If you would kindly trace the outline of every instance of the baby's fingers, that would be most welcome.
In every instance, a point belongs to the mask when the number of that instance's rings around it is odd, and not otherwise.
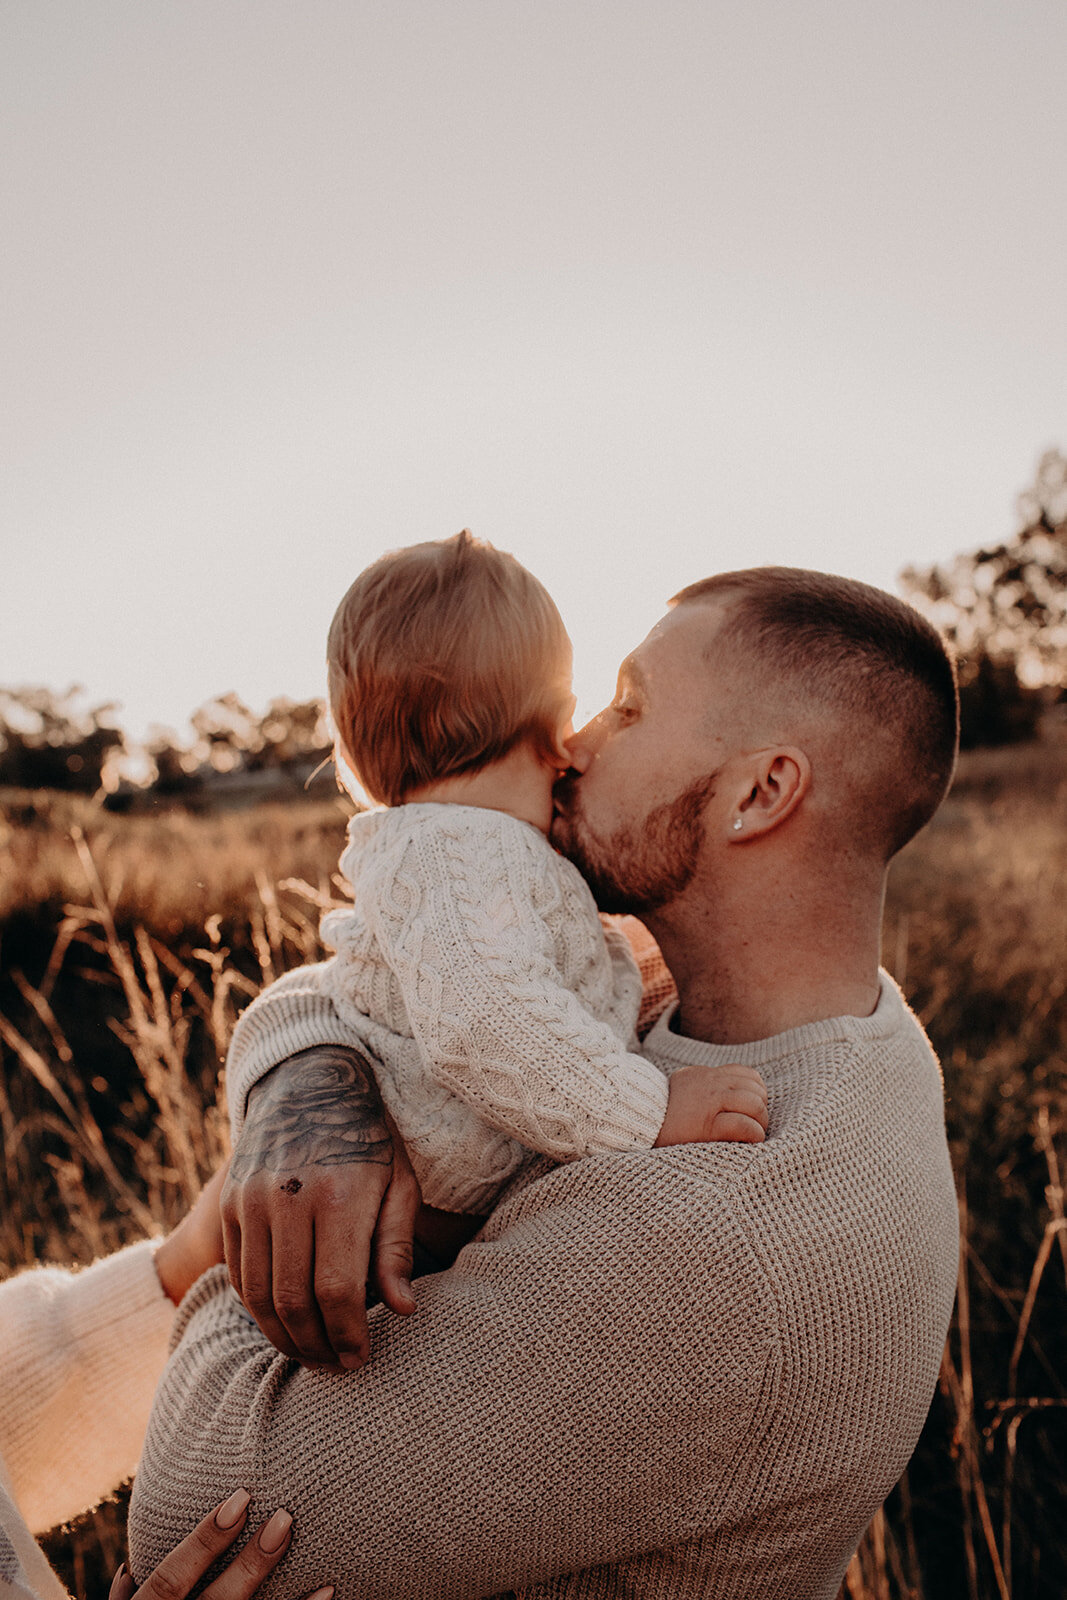
[[[755,1120],[766,1130],[768,1126],[769,1117],[766,1097],[755,1089],[744,1086],[731,1088],[721,1095],[718,1115],[729,1112],[738,1114]]]
[[[764,1141],[766,1136],[766,1119],[765,1112],[762,1119],[735,1111],[722,1111],[717,1114],[712,1125],[711,1138],[716,1141],[759,1143]]]
[[[759,1072],[754,1068],[741,1065],[737,1065],[727,1070],[729,1074],[728,1081],[730,1087],[740,1090],[749,1091],[755,1094],[766,1104],[767,1100],[767,1090],[765,1081]]]

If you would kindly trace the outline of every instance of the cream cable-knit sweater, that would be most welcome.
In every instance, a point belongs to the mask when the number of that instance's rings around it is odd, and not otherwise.
[[[259,1513],[287,1504],[299,1527],[284,1575],[264,1596],[293,1595],[328,1573],[341,1600],[518,1595],[524,1600],[604,1600],[624,1594],[655,1600],[833,1600],[852,1549],[912,1453],[934,1389],[957,1277],[957,1211],[944,1131],[941,1081],[930,1046],[887,976],[873,1016],[835,1018],[749,1045],[718,1047],[678,1037],[661,1018],[644,1047],[666,1073],[687,1062],[748,1062],[761,1070],[770,1091],[770,1136],[762,1146],[721,1143],[593,1156],[557,1167],[509,1194],[450,1271],[418,1280],[418,1311],[408,1320],[372,1310],[372,1362],[359,1373],[308,1372],[277,1353],[250,1323],[219,1269],[202,1278],[178,1314],[179,1341],[158,1392],[129,1518],[132,1564],[140,1578],[235,1481],[248,1485]],[[259,1004],[256,1039],[261,1067],[342,1028],[314,988],[275,986]]]
[[[76,1273],[56,1268],[33,1268],[0,1284],[0,1597],[66,1600],[66,1593],[29,1530],[43,1531],[86,1510],[135,1471],[155,1386],[163,1367],[175,1309],[163,1292],[152,1260],[154,1245],[146,1240]]]
[[[322,935],[338,954],[321,969],[320,985],[342,1023],[361,1031],[376,1059],[382,1097],[401,1132],[427,1204],[475,1215],[490,1211],[505,1186],[542,1154],[558,1160],[653,1145],[666,1112],[667,1088],[663,1075],[635,1050],[642,982],[625,937],[602,927],[587,883],[534,826],[495,810],[428,802],[354,816],[341,866],[354,894],[354,907],[325,917]],[[251,1015],[234,1051],[240,1055]]]

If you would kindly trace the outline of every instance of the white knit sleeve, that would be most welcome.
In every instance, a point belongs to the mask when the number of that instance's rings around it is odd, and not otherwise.
[[[560,915],[560,896],[537,892],[545,867],[540,855],[494,848],[497,836],[460,827],[420,830],[400,863],[362,908],[399,983],[412,1030],[430,1074],[499,1131],[556,1160],[653,1145],[665,1115],[669,1087],[663,1074],[593,1013],[569,990],[553,957],[552,917]],[[593,915],[588,938],[604,937]]]
[[[146,1240],[77,1272],[54,1268],[31,1268],[0,1285],[0,1370],[4,1394],[0,1406],[0,1451],[21,1513],[33,1531],[45,1530],[93,1505],[135,1471],[155,1387],[165,1362],[174,1309],[162,1290],[152,1258],[154,1246]]]
[[[330,997],[328,982],[332,961],[296,969],[282,976],[258,996],[240,1017],[231,1040],[226,1063],[226,1087],[232,1137],[235,1143],[243,1125],[248,1094],[264,1076],[290,1056],[318,1045],[336,1045],[359,1050],[366,1048],[350,1023],[340,1016]]]

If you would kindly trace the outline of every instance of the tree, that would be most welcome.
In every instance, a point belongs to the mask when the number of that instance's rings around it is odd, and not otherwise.
[[[900,582],[910,600],[937,624],[957,649],[960,665],[962,740],[963,744],[1004,743],[1033,735],[1044,709],[1067,687],[1067,458],[1059,450],[1048,450],[1039,460],[1035,481],[1018,499],[1018,532],[1005,543],[956,556],[951,562],[926,569],[906,568]]]
[[[195,712],[190,720],[198,741],[195,747],[216,770],[231,771],[240,768],[250,771],[313,766],[330,757],[332,750],[323,701],[317,699],[300,703],[283,696],[273,699],[262,716],[256,716],[232,690],[207,702]]]
[[[108,801],[112,809],[127,809],[140,793],[172,797],[204,807],[226,794],[231,802],[243,789],[264,794],[272,789],[282,794],[305,784],[332,757],[332,745],[323,700],[297,701],[281,696],[272,700],[263,714],[256,713],[232,690],[203,703],[190,717],[193,740],[184,743],[172,731],[158,728],[145,749],[156,771],[146,787],[126,783]]]
[[[25,788],[50,788],[92,794],[103,787],[125,745],[122,733],[108,721],[115,707],[108,704],[82,709],[77,704],[82,690],[73,687],[61,695],[40,686],[18,689],[0,689],[0,785]]]

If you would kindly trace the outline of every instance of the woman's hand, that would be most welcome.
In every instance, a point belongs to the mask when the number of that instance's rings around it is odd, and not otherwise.
[[[116,1573],[109,1592],[109,1600],[181,1600],[190,1594],[210,1567],[234,1544],[245,1526],[249,1502],[247,1491],[240,1490],[205,1518],[159,1565],[140,1587],[136,1587],[125,1563]],[[259,1529],[256,1535],[228,1564],[202,1593],[201,1600],[247,1600],[280,1563],[290,1545],[292,1520],[288,1512],[280,1509]],[[333,1586],[320,1587],[303,1600],[332,1600]]]

